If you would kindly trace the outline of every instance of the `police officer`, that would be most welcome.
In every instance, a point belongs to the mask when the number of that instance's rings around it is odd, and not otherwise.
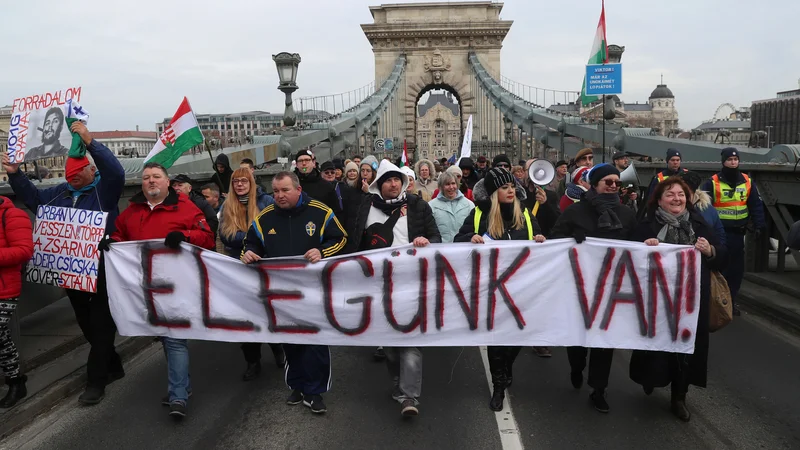
[[[667,179],[671,176],[675,176],[682,172],[686,172],[687,170],[681,168],[682,157],[680,152],[674,148],[669,148],[666,154],[667,168],[657,173],[651,182],[647,192],[648,198],[651,196],[654,191],[657,184]]]
[[[722,150],[721,157],[723,166],[721,171],[704,183],[701,189],[709,193],[712,197],[713,205],[717,210],[725,230],[727,244],[729,251],[729,262],[723,274],[730,288],[733,305],[734,315],[740,314],[735,298],[740,288],[744,272],[744,237],[746,233],[746,227],[752,218],[755,226],[756,236],[760,235],[766,228],[763,205],[756,188],[749,176],[740,172],[739,167],[739,152],[734,148],[730,147]]]

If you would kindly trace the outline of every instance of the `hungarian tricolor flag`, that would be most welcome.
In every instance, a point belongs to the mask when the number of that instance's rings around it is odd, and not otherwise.
[[[401,167],[403,167],[408,166],[407,145],[407,143],[405,139],[404,140],[403,147],[403,151],[401,157]]]
[[[184,153],[199,144],[203,143],[204,139],[198,125],[194,114],[186,97],[184,99],[168,125],[153,148],[145,159],[145,163],[152,162],[158,163],[167,168],[171,167],[178,158]]]
[[[593,64],[603,64],[608,63],[608,57],[606,33],[606,26],[604,6],[604,0],[603,0],[601,13],[594,40],[589,59],[586,65]],[[586,81],[585,74],[581,90],[581,101],[584,106],[596,101],[599,100],[599,96],[587,96],[585,93],[585,87]]]

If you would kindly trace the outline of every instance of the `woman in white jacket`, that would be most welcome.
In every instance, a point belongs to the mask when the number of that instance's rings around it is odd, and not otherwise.
[[[442,243],[451,243],[467,217],[474,207],[474,203],[467,199],[459,189],[459,181],[454,173],[446,171],[441,174],[438,179],[438,188],[439,192],[438,196],[429,203],[442,238]]]

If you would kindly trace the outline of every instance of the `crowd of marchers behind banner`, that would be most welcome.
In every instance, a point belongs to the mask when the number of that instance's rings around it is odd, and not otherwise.
[[[649,395],[656,388],[671,386],[671,412],[682,421],[691,419],[686,399],[689,386],[706,387],[710,344],[708,324],[711,270],[724,274],[734,299],[741,284],[744,266],[744,241],[747,231],[765,233],[763,206],[751,178],[738,169],[740,156],[735,148],[722,149],[720,171],[708,180],[681,167],[681,153],[671,148],[666,155],[667,167],[656,175],[647,189],[622,183],[619,174],[629,166],[628,154],[615,153],[612,164],[595,164],[592,149],[581,149],[571,161],[555,161],[556,177],[547,186],[537,186],[526,176],[533,159],[514,163],[505,155],[460,159],[457,164],[421,159],[411,167],[370,155],[318,163],[311,149],[294,154],[293,169],[273,176],[271,195],[255,182],[253,162],[244,158],[234,170],[225,154],[218,155],[211,183],[199,186],[185,174],[171,174],[160,164],[146,163],[141,176],[141,188],[121,213],[117,206],[125,182],[124,170],[109,149],[94,139],[80,121],[71,126],[88,148],[88,156],[67,158],[65,183],[39,190],[4,153],[2,163],[17,199],[32,211],[44,204],[108,212],[107,236],[97,246],[103,253],[117,242],[158,239],[174,250],[183,242],[225,254],[248,265],[265,258],[303,255],[311,264],[336,255],[393,246],[459,242],[481,245],[490,240],[532,240],[539,243],[547,239],[570,238],[579,243],[589,237],[641,242],[653,246],[663,243],[691,245],[701,253],[701,302],[694,354],[633,351],[629,376]],[[32,221],[7,198],[0,197],[3,225],[0,231],[0,362],[8,387],[0,407],[10,408],[27,395],[26,376],[20,371],[19,356],[7,326],[20,296],[22,266],[32,257]],[[116,327],[110,312],[102,260],[96,293],[66,290],[78,323],[91,348],[87,362],[87,385],[77,401],[88,406],[103,401],[107,385],[126,376],[114,344]],[[303,404],[318,415],[327,411],[322,395],[330,389],[333,374],[328,346],[271,343],[270,348],[277,366],[285,369],[289,405]],[[377,347],[369,358],[386,362],[390,375],[386,385],[403,416],[419,415],[424,351],[414,347]],[[588,360],[589,403],[599,412],[609,413],[608,387],[614,349],[571,347],[567,349],[570,384],[580,390]],[[189,349],[187,340],[164,337],[168,392],[154,394],[168,409],[170,417],[183,418],[193,392],[189,372]],[[488,405],[493,411],[502,411],[506,391],[513,383],[513,364],[522,347],[488,347],[488,357],[493,388]],[[261,376],[261,343],[242,343],[245,382]],[[313,223],[323,236],[311,236],[304,229],[292,234],[291,227]],[[800,222],[792,228],[789,245],[800,249]],[[553,356],[549,347],[535,347],[530,350],[542,358]]]

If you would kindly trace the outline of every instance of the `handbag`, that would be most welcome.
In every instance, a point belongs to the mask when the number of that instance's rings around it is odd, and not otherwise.
[[[394,235],[392,230],[401,216],[403,207],[401,206],[394,210],[388,219],[383,223],[376,222],[365,229],[365,250],[371,250],[392,247]]]
[[[709,332],[715,332],[725,327],[732,321],[733,317],[732,302],[730,289],[726,280],[718,271],[710,271],[710,287],[709,316],[710,320],[709,327]]]

